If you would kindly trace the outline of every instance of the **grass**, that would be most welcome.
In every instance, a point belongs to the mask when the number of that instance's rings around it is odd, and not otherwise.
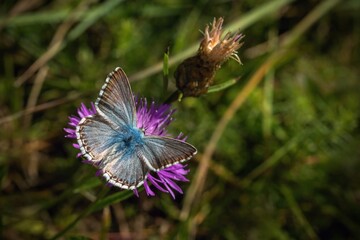
[[[124,238],[187,239],[355,239],[360,236],[359,179],[359,135],[360,97],[358,44],[360,36],[358,13],[360,5],[356,0],[344,2],[336,0],[310,1],[197,1],[155,1],[37,1],[6,1],[1,4],[0,13],[0,176],[1,184],[0,207],[1,221],[0,235],[2,239],[120,239]],[[245,33],[244,46],[238,51],[243,66],[230,59],[217,73],[215,91],[198,98],[187,98],[173,104],[177,111],[169,130],[173,135],[183,131],[200,153],[188,163],[190,183],[181,183],[184,194],[178,194],[174,201],[168,194],[157,192],[155,197],[149,197],[141,190],[139,199],[130,192],[106,187],[103,180],[94,176],[96,169],[80,162],[71,140],[64,137],[69,115],[75,114],[81,102],[88,104],[95,100],[107,74],[117,66],[121,66],[131,79],[133,91],[142,96],[161,101],[175,90],[173,75],[177,65],[184,59],[195,54],[205,25],[220,16],[224,17],[226,31]],[[168,48],[167,68],[168,91],[164,93],[163,82],[163,58]]]

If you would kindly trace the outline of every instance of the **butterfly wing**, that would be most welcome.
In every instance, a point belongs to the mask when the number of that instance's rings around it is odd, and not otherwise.
[[[87,160],[100,168],[103,175],[110,184],[126,189],[133,189],[142,185],[150,169],[156,171],[172,165],[189,159],[196,153],[196,149],[191,145],[182,141],[170,138],[157,136],[140,136],[132,132],[136,127],[136,122],[135,105],[132,93],[128,79],[121,68],[116,68],[113,72],[108,75],[95,104],[97,112],[97,114],[83,118],[78,125],[76,129],[77,140],[83,155]],[[134,143],[130,140],[134,137],[139,137],[142,139]]]
[[[95,164],[100,162],[108,153],[111,145],[111,140],[114,133],[117,133],[108,121],[99,115],[92,115],[84,118],[80,121],[76,128],[76,134],[78,143],[80,147],[80,150],[84,157]]]
[[[176,139],[166,137],[156,136],[145,136],[143,146],[138,153],[139,158],[153,171],[157,171],[175,164],[181,162],[188,160],[197,153],[196,148],[190,144]]]
[[[150,168],[139,159],[136,153],[137,151],[122,145],[123,142],[120,137],[124,135],[121,129],[115,127],[100,115],[93,115],[82,119],[76,129],[77,140],[82,154],[87,160],[101,169],[103,175],[109,183],[118,187],[125,189],[133,189],[143,184],[143,182]]]
[[[126,75],[122,69],[118,67],[112,72],[108,75],[97,99],[95,105],[98,113],[102,115],[106,120],[113,123],[118,126],[126,124],[132,126],[136,126],[135,104],[131,89],[130,84]]]

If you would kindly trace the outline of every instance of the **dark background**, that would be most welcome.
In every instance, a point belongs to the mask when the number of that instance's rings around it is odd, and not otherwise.
[[[339,1],[335,0],[277,1],[250,0],[236,1],[221,0],[209,1],[122,1],[118,0],[102,1],[23,0],[19,1],[2,1],[0,11],[0,173],[1,189],[0,206],[2,239],[40,239],[63,236],[79,239],[174,239],[351,239],[360,239],[360,154],[359,124],[360,106],[359,60],[360,24],[360,0]],[[196,98],[189,98],[173,105],[178,110],[168,131],[176,135],[181,131],[188,136],[188,141],[198,148],[199,153],[190,163],[189,183],[180,183],[185,195],[178,194],[175,201],[168,194],[157,192],[157,196],[149,198],[142,192],[139,198],[115,188],[103,193],[104,181],[95,177],[95,169],[76,158],[77,150],[72,147],[73,140],[64,138],[69,115],[75,114],[81,102],[88,104],[95,100],[107,74],[120,65],[131,78],[133,90],[139,95],[160,101],[164,100],[161,69],[164,50],[170,48],[170,76],[182,59],[194,53],[205,26],[215,17],[225,17],[225,27],[245,34],[244,45],[239,51],[243,66],[230,59],[216,75],[216,84],[241,76],[239,81],[228,89]],[[202,186],[196,179],[201,176],[200,169],[207,175]],[[168,95],[175,89],[172,77]],[[228,112],[230,117],[228,122],[220,121]]]

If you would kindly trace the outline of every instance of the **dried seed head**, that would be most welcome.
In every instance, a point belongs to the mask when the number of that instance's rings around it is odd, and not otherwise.
[[[206,93],[209,87],[212,83],[216,72],[228,58],[232,58],[238,62],[241,63],[240,59],[237,54],[237,50],[243,45],[240,41],[244,36],[241,34],[235,34],[227,33],[221,41],[223,18],[216,19],[214,18],[211,28],[207,25],[204,32],[204,37],[200,44],[198,54],[185,60],[179,65],[174,75],[176,82],[177,88],[182,92],[185,97],[190,96],[197,97]]]

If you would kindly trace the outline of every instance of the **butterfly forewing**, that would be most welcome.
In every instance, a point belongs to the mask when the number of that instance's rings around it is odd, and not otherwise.
[[[120,129],[115,130],[111,123],[110,123],[100,115],[94,115],[82,119],[77,128],[77,137],[81,152],[88,160],[101,169],[108,182],[119,187],[126,189],[132,189],[142,184],[149,170],[149,168],[144,162],[139,159],[137,155],[132,152],[129,152],[129,149],[121,147],[121,142],[118,137],[121,133]]]
[[[144,145],[138,153],[140,158],[148,165],[151,170],[157,171],[175,164],[181,162],[188,160],[195,155],[197,151],[195,147],[185,142],[175,139],[166,137],[156,136],[144,136]]]
[[[135,107],[134,100],[129,82],[127,76],[121,68],[117,68],[109,74],[101,90],[98,98],[95,104],[98,112],[105,118],[109,121],[120,126],[126,124],[132,126],[136,126],[136,122]]]

